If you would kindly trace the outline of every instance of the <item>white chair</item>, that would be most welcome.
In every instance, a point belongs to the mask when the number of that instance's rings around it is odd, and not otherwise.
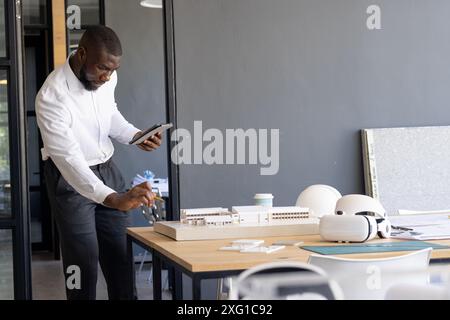
[[[342,291],[334,281],[329,279],[324,271],[317,267],[299,262],[276,262],[263,264],[253,267],[241,273],[233,283],[229,297],[230,300],[252,299],[253,300],[295,300],[338,300],[342,299]]]
[[[143,275],[143,267],[146,260],[147,255],[149,254],[147,250],[145,250],[143,256],[141,260],[140,265],[136,273],[139,276]],[[162,289],[165,290],[169,290],[169,277],[168,272],[167,274],[164,281],[163,280],[163,285]],[[153,264],[150,268],[150,272],[147,278],[147,282],[152,283],[153,281]]]
[[[412,284],[400,283],[391,286],[387,291],[385,296],[385,300],[450,300],[450,289],[448,286],[431,284],[427,285],[420,285]]]
[[[428,274],[414,275],[414,272],[426,270],[429,264],[432,248],[427,248],[422,250],[395,257],[375,259],[349,259],[337,257],[320,255],[311,255],[308,262],[323,269],[328,275],[328,276],[336,281],[342,289],[346,300],[380,300],[385,298],[386,291],[394,284],[403,283],[422,285],[428,284]]]

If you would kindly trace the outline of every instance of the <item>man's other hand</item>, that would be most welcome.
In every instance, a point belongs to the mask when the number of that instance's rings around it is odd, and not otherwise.
[[[145,182],[138,185],[128,191],[128,192],[120,194],[119,193],[115,193],[108,195],[104,202],[104,205],[121,211],[127,211],[138,208],[143,205],[150,207],[154,204],[155,194],[151,190],[151,186],[149,182]]]
[[[160,147],[162,142],[162,133],[158,133],[153,136],[149,138],[137,146],[141,149],[148,152],[153,151]],[[142,132],[138,132],[135,136],[134,138],[138,137],[138,136],[142,135]]]

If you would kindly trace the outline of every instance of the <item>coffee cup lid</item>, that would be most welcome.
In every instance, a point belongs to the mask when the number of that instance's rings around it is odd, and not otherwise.
[[[256,194],[254,198],[255,199],[259,200],[264,199],[272,199],[275,197],[271,194]]]

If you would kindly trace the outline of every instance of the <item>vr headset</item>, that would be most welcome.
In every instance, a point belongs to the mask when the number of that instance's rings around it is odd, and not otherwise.
[[[335,215],[327,215],[320,218],[319,232],[323,240],[329,241],[348,242],[364,242],[373,239],[378,235],[381,238],[389,238],[391,233],[391,224],[387,218],[386,213],[382,205],[375,199],[371,197],[363,195],[347,195],[337,200],[335,211]]]

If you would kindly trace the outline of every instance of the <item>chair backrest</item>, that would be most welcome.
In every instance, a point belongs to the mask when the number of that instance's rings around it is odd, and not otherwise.
[[[342,299],[342,291],[334,281],[329,279],[324,271],[318,267],[299,262],[275,262],[262,264],[251,268],[241,273],[233,284],[229,299],[234,300],[244,299],[261,300],[290,299],[303,299],[307,300],[324,299],[334,300],[337,299]]]
[[[425,285],[421,285],[402,283],[391,285],[391,287],[386,291],[385,300],[450,300],[450,291],[448,286],[443,285],[429,284]]]
[[[428,276],[424,273],[421,275],[414,274],[414,271],[419,271],[424,270],[428,267],[432,248],[426,248],[426,249],[395,257],[376,259],[350,259],[330,256],[318,255],[311,255],[309,259],[309,263],[319,267],[325,271],[329,277],[335,280],[343,290],[344,299],[353,300],[366,299],[371,300],[380,299],[384,299],[387,289],[393,285],[399,283],[406,283],[423,285],[428,283]]]

